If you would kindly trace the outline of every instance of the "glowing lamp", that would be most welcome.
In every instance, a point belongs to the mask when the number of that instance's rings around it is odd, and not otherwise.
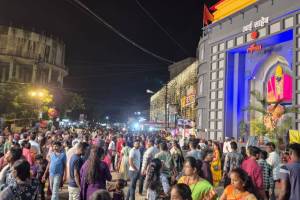
[[[255,40],[256,39],[259,37],[259,33],[256,31],[255,31],[251,33],[251,39]]]
[[[43,97],[44,95],[44,93],[42,92],[38,92],[38,94],[36,94],[40,97]]]

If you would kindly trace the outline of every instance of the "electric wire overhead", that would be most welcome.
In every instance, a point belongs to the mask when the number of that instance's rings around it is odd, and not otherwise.
[[[146,53],[158,59],[171,64],[175,63],[176,62],[166,58],[165,58],[143,47],[132,40],[130,39],[107,22],[107,21],[100,17],[83,3],[79,0],[66,0],[69,2],[73,2],[72,4],[72,6],[74,2],[83,9],[84,9],[85,13],[87,13],[91,15],[96,18],[98,22],[100,22],[120,37],[122,38],[131,44],[145,53]]]
[[[171,36],[171,34],[156,20],[150,13],[139,1],[140,0],[135,0],[137,4],[141,9],[155,24],[168,36],[170,40],[174,42],[186,55],[189,55],[189,53],[175,38]]]

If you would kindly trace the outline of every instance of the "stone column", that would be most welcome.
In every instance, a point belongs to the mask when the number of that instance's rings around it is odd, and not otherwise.
[[[16,65],[16,69],[15,67],[16,73],[15,77],[18,81],[19,78],[19,76],[20,66],[18,65]]]
[[[10,81],[11,80],[13,75],[14,61],[13,59],[10,60],[9,71],[9,75],[8,80]]]
[[[5,82],[6,80],[6,76],[5,78],[6,73],[6,69],[4,66],[2,69],[2,73],[1,82]]]
[[[60,82],[61,85],[59,86],[63,87],[63,75],[61,78],[61,84]]]
[[[48,83],[52,82],[51,81],[52,73],[52,69],[53,68],[49,67],[48,78]]]
[[[34,65],[33,63],[32,70],[32,81],[30,82],[35,83],[36,79],[37,66],[36,62]]]
[[[59,78],[58,79],[60,86],[62,86],[62,72],[60,70],[59,74]]]

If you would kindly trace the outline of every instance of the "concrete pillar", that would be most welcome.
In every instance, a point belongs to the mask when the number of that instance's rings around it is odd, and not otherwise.
[[[2,69],[2,73],[1,82],[5,82],[6,80],[6,76],[5,78],[6,73],[6,69],[4,66]]]
[[[59,84],[61,85],[62,77],[62,72],[60,70],[59,74],[58,79]]]
[[[13,75],[14,61],[13,59],[10,60],[9,71],[9,75],[8,79],[9,81],[12,80]]]
[[[19,77],[19,76],[20,72],[19,74],[20,68],[19,64],[18,66],[17,64],[15,68],[16,72],[15,77],[18,81]]]
[[[51,81],[52,73],[52,69],[53,68],[49,67],[48,78],[48,83],[52,82]]]
[[[33,64],[32,69],[32,81],[30,82],[34,83],[36,80],[37,64]]]
[[[61,81],[60,82],[62,88],[63,86],[63,79],[64,75],[63,77],[63,72],[61,72]]]

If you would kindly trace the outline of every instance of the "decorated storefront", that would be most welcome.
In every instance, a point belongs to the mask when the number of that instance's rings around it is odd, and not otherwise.
[[[172,79],[165,85],[159,91],[152,95],[150,103],[150,121],[163,124],[165,129],[167,129],[175,135],[182,135],[186,132],[186,135],[191,135],[195,134],[195,121],[197,116],[196,103],[197,79],[197,62],[193,61],[192,63],[185,67],[185,69]]]
[[[198,128],[207,130],[210,139],[222,139],[226,136],[231,137],[239,137],[245,133],[252,135],[267,134],[272,134],[286,131],[290,129],[300,129],[300,115],[295,114],[296,107],[300,105],[300,2],[289,0],[281,1],[277,0],[223,0],[211,8],[215,18],[212,23],[204,28],[205,36],[199,41],[199,65],[198,84],[199,94],[197,98],[198,102]],[[203,116],[208,112],[208,117]]]

